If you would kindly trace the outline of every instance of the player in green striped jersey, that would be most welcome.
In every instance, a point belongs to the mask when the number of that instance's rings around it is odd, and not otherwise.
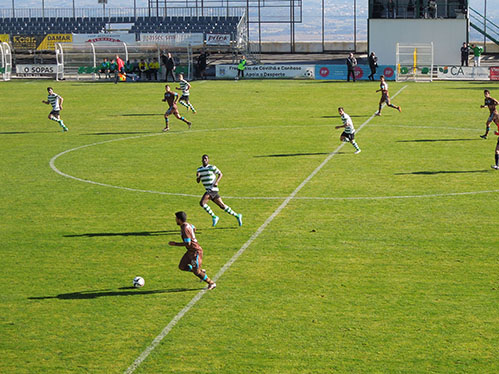
[[[352,121],[350,116],[344,112],[344,108],[339,106],[338,111],[339,115],[340,114],[343,124],[342,126],[336,126],[335,129],[345,128],[339,139],[344,142],[351,142],[355,149],[355,154],[361,153],[361,150],[357,144],[355,140],[355,129],[353,125],[353,121]]]
[[[64,99],[59,95],[54,92],[52,87],[47,87],[48,95],[47,100],[42,100],[42,103],[49,105],[52,105],[52,111],[48,114],[48,119],[58,122],[61,127],[63,132],[69,131],[68,130],[63,121],[60,117],[60,112],[63,108],[62,106]]]
[[[206,154],[202,156],[202,166],[197,169],[197,183],[202,182],[202,183],[206,190],[201,199],[200,204],[206,212],[212,216],[212,226],[216,226],[219,220],[219,217],[215,215],[207,203],[210,200],[214,201],[220,208],[237,219],[239,226],[242,226],[242,215],[235,212],[228,206],[224,204],[218,192],[219,192],[218,184],[223,175],[217,167],[209,164],[209,158]]]
[[[185,80],[183,75],[181,72],[179,75],[179,83],[180,87],[176,87],[177,90],[182,90],[182,95],[178,101],[178,102],[184,106],[188,109],[190,108],[195,115],[196,111],[192,104],[191,104],[189,100],[190,92],[191,85]]]

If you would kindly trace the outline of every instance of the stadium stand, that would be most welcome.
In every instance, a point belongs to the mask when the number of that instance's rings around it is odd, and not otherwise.
[[[235,35],[240,17],[163,17],[138,17],[135,19],[132,17],[112,17],[107,19],[99,18],[0,18],[0,34],[23,35],[44,35],[52,33],[73,33],[92,34],[99,33],[106,29],[106,25],[115,23],[118,24],[128,23],[132,25],[130,32],[135,33],[184,33],[195,32],[228,34]]]

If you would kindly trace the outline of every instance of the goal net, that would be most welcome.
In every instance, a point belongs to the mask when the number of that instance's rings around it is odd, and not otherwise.
[[[405,81],[428,82],[432,82],[433,62],[433,43],[407,44],[397,43],[396,50],[396,68],[397,72],[396,77],[396,81]]]

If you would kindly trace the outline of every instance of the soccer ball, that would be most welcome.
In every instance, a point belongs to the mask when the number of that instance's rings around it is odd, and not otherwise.
[[[145,281],[142,277],[138,276],[133,279],[133,285],[135,288],[139,288],[144,286],[145,282]]]
[[[305,77],[308,78],[314,78],[314,73],[311,69],[307,69],[304,74]]]

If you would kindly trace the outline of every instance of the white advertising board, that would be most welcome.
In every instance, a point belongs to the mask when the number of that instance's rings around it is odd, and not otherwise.
[[[244,71],[244,79],[275,79],[298,78],[315,79],[315,65],[288,65],[271,64],[267,65],[248,65]],[[216,77],[224,79],[234,79],[237,75],[237,64],[232,65],[216,65]]]
[[[230,34],[206,34],[206,45],[230,45],[231,41],[231,37]]]
[[[97,44],[104,44],[109,45],[125,43],[128,44],[136,44],[136,38],[134,33],[131,34],[127,33],[103,33],[101,34],[73,34],[73,43],[76,44],[92,43]]]
[[[47,64],[17,64],[16,67],[16,74],[19,76],[32,77],[48,75],[55,75],[57,70],[57,65],[55,64],[51,65]]]
[[[451,66],[438,66],[438,72],[437,79],[446,80],[490,80],[489,69],[488,67],[473,67]]]
[[[204,44],[204,40],[203,33],[187,33],[183,34],[173,33],[140,33],[140,42],[146,44],[161,44],[173,46],[201,46]]]

